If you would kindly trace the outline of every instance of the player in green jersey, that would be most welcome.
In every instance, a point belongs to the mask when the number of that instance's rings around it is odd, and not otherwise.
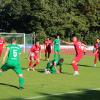
[[[0,70],[0,73],[8,70],[11,69],[14,71],[15,71],[19,78],[19,89],[23,89],[24,87],[24,80],[22,71],[19,60],[19,56],[21,53],[21,49],[16,43],[16,39],[12,39],[12,44],[9,44],[6,49],[5,55],[4,55],[2,63],[3,65]]]
[[[47,68],[46,66],[45,73],[47,74],[54,73],[58,73],[58,74],[62,72],[62,65],[64,61],[64,60],[65,59],[61,58],[57,60],[55,60],[55,59],[47,63]]]
[[[54,58],[55,60],[60,58],[60,42],[59,35],[57,35],[55,40],[53,41],[54,47]],[[58,56],[58,57],[57,58],[57,56]]]

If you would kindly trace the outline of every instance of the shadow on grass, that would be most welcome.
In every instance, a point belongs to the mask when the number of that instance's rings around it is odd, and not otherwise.
[[[20,88],[18,87],[13,85],[2,83],[0,83],[0,85],[11,87],[18,89]]]
[[[96,90],[83,90],[83,92],[78,93],[80,92],[76,93],[71,93],[60,95],[53,95],[45,93],[39,93],[45,97],[39,98],[34,99],[35,100],[100,100],[100,91]],[[33,99],[32,99],[32,100],[33,100]]]

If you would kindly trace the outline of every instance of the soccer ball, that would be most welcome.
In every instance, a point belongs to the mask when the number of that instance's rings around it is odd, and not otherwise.
[[[45,74],[50,74],[50,70],[49,72],[46,68],[45,70]]]

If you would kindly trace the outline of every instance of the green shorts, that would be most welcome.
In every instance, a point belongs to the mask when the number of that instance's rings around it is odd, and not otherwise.
[[[60,52],[60,48],[58,47],[54,47],[54,52]]]
[[[10,69],[14,70],[16,73],[16,74],[20,75],[18,74],[22,74],[22,70],[20,64],[14,64],[14,65],[10,63],[6,63],[0,68],[4,71],[6,71]]]

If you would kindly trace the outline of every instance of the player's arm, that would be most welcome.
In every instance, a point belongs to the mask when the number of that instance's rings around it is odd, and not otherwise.
[[[39,53],[39,57],[41,60],[41,45],[40,48]]]
[[[60,73],[56,66],[56,63],[54,61],[54,67],[56,71],[57,75],[58,74]]]
[[[87,48],[88,48],[87,45],[86,45],[83,43],[81,43],[81,45]]]
[[[63,40],[62,39],[62,43],[64,43],[68,45],[73,45],[73,42],[67,42]]]
[[[4,64],[7,57],[8,56],[9,48],[7,48],[4,56],[2,62],[2,64]]]

